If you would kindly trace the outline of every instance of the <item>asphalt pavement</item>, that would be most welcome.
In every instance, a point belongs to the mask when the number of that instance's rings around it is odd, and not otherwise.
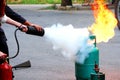
[[[17,35],[20,45],[20,53],[15,59],[11,59],[10,61],[12,66],[16,65],[25,61],[30,60],[31,64],[31,68],[29,68],[13,70],[15,78],[13,79],[16,80],[75,80],[75,63],[69,60],[62,56],[61,52],[59,50],[55,51],[52,48],[52,44],[48,42],[43,38],[38,36],[29,35],[19,31],[18,30]],[[81,28],[91,26],[94,21],[93,15],[91,10],[66,10],[68,11],[60,10],[40,10],[41,6],[39,5],[10,5],[10,7],[23,16],[28,20],[32,22],[40,25],[44,27],[42,28],[49,27],[54,24],[60,23],[64,25],[72,24],[75,28]],[[103,43],[97,44],[98,49],[99,47],[100,53],[100,71],[104,73],[105,73],[106,79],[104,80],[120,80],[120,75],[119,77],[120,71],[120,48],[119,50],[120,44],[120,32],[116,26],[115,33],[116,33],[114,37],[107,43]],[[17,48],[16,43],[14,37],[14,32],[16,28],[13,26],[6,24],[4,24],[3,27],[5,31],[6,35],[8,39],[9,50],[10,52],[10,56],[13,56],[16,52]],[[113,8],[112,11],[114,11]]]

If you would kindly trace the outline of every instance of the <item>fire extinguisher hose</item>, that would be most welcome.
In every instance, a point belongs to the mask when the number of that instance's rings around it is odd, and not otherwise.
[[[15,40],[17,45],[17,51],[15,55],[11,57],[6,58],[8,59],[12,59],[18,56],[19,52],[20,49],[19,44],[17,37],[17,31],[20,29],[16,29],[14,33]]]

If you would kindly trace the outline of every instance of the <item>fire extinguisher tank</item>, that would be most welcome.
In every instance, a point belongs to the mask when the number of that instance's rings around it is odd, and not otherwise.
[[[6,62],[7,56],[6,54],[0,54],[0,80],[12,80],[12,69],[11,65],[9,65],[7,61]]]
[[[95,42],[94,44],[95,46],[94,47],[89,54],[89,57],[86,58],[83,64],[82,64],[75,62],[75,72],[76,80],[90,80],[90,75],[91,73],[95,73],[94,69],[94,65],[95,63],[99,65],[99,50],[96,46],[96,40],[95,36],[91,35],[90,38],[92,41],[94,38]],[[80,53],[79,51],[78,54]]]
[[[3,62],[5,63],[0,64],[0,80],[12,80],[12,69],[11,64],[10,66],[7,62]]]

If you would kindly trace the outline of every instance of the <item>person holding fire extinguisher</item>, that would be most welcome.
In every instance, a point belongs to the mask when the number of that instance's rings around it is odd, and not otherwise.
[[[5,34],[2,28],[1,27],[3,23],[7,23],[15,26],[19,28],[20,27],[24,28],[23,29],[23,32],[26,32],[27,30],[27,26],[24,25],[18,22],[13,20],[5,15],[5,9],[6,1],[4,0],[0,0],[0,79],[3,80],[12,80],[13,76],[12,68],[6,61],[6,56],[9,56],[8,51],[7,41],[6,43],[7,40]],[[4,55],[5,52],[6,55]]]
[[[4,23],[5,23],[13,25],[17,27],[18,28],[23,27],[23,30],[21,31],[26,32],[27,30],[27,26],[31,26],[35,27],[39,32],[41,30],[41,26],[37,25],[38,24],[33,24],[25,19],[21,16],[15,12],[9,7],[6,5],[6,0],[1,0],[0,3],[0,51],[6,54],[8,55],[6,56],[9,56],[9,52],[7,43],[7,39],[5,35],[4,31],[1,27],[3,22]],[[8,62],[9,64],[9,59]]]
[[[6,43],[7,40],[5,34],[1,26],[2,26],[3,23],[5,23],[13,25],[17,27],[24,27],[23,33],[24,32],[28,31],[27,30],[27,26],[23,25],[22,24],[18,22],[13,20],[5,15],[5,9],[6,1],[5,0],[1,0],[0,3],[0,51],[2,51],[2,52],[7,54],[7,56],[9,56],[8,51],[7,41]]]

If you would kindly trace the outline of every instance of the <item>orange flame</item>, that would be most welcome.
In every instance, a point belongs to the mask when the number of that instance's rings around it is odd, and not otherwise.
[[[94,22],[91,27],[88,27],[88,28],[93,35],[94,33],[95,37],[96,35],[97,43],[102,42],[108,42],[108,40],[112,38],[115,34],[114,30],[117,24],[117,21],[114,14],[113,13],[113,12],[108,9],[104,2],[104,0],[94,0],[94,2],[92,6],[93,11],[95,20],[95,24]]]

